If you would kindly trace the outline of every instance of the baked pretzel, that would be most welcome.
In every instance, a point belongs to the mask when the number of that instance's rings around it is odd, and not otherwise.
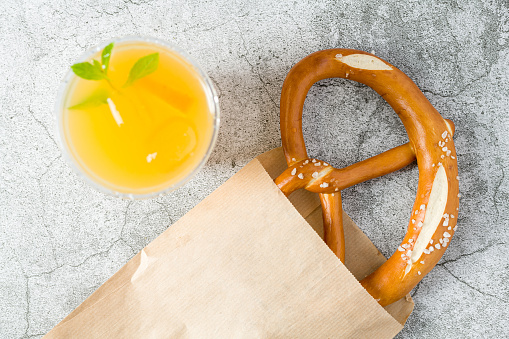
[[[419,171],[419,184],[406,235],[395,253],[380,267],[359,283],[383,306],[393,303],[406,295],[436,264],[443,254],[456,228],[459,199],[459,191],[456,155],[453,139],[454,125],[450,120],[444,120],[409,77],[392,65],[372,54],[352,49],[331,49],[317,52],[305,57],[292,68],[286,78],[282,88],[280,111],[282,142],[286,159],[289,167],[274,181],[286,196],[300,188],[319,193],[323,212],[325,241],[337,256],[344,262],[344,238],[342,225],[341,190],[361,182],[384,175],[402,168],[416,159]],[[337,169],[322,161],[308,157],[302,132],[302,110],[307,93],[314,82],[333,77],[345,78],[362,83],[372,88],[386,100],[400,117],[408,135],[410,142],[345,168]]]

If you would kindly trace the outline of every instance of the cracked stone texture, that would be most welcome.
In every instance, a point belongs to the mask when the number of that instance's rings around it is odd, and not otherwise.
[[[134,255],[255,156],[279,145],[279,97],[282,83],[291,66],[311,52],[338,46],[372,51],[409,74],[443,116],[455,121],[461,196],[457,233],[440,263],[412,292],[417,307],[398,338],[424,338],[509,337],[509,293],[508,258],[509,188],[508,179],[509,131],[509,10],[507,1],[368,1],[364,0],[279,2],[259,1],[202,1],[84,0],[77,2],[61,0],[30,1],[2,0],[0,7],[0,231],[0,338],[40,338]],[[59,82],[71,63],[87,48],[115,36],[148,34],[180,45],[202,65],[218,87],[222,112],[222,123],[216,148],[204,169],[184,187],[159,199],[127,202],[100,194],[81,182],[65,163],[57,143],[53,107]],[[338,79],[321,81],[311,89],[305,104],[304,131],[309,153],[341,168],[408,141],[397,115],[376,93],[362,85]],[[344,208],[386,256],[390,256],[403,236],[417,187],[417,167],[412,165],[396,173],[344,190]]]

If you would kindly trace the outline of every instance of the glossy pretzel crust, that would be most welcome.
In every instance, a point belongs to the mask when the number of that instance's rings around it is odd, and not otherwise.
[[[337,256],[344,262],[344,240],[342,230],[340,190],[350,186],[398,170],[416,159],[419,171],[419,181],[416,198],[412,209],[407,232],[401,244],[392,256],[379,268],[361,281],[362,286],[383,306],[393,303],[407,294],[436,264],[443,254],[456,228],[459,199],[456,153],[453,140],[454,126],[451,121],[444,120],[413,82],[402,72],[385,61],[371,54],[351,49],[333,49],[315,52],[303,59],[291,69],[284,83],[281,96],[281,132],[284,151],[289,168],[275,181],[286,195],[302,187],[320,194],[324,219],[325,240]],[[345,78],[362,83],[372,88],[386,100],[399,116],[408,134],[409,143],[398,147],[366,160],[342,169],[335,169],[328,164],[308,157],[302,132],[302,111],[305,98],[311,86],[317,81],[334,77]],[[441,194],[444,198],[429,200],[435,182],[434,198]],[[439,220],[437,225],[429,223],[431,219]],[[422,251],[424,242],[430,240]],[[440,220],[435,216],[440,212]]]

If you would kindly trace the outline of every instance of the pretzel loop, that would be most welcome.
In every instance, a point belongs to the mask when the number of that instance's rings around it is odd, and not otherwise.
[[[331,49],[314,53],[301,60],[289,72],[282,88],[280,111],[282,143],[289,168],[282,173],[275,181],[279,188],[287,195],[300,188],[319,193],[323,212],[325,241],[337,256],[344,262],[344,242],[340,191],[347,187],[397,170],[417,160],[419,171],[419,184],[406,235],[395,253],[380,267],[360,282],[367,291],[383,306],[393,303],[403,297],[432,269],[442,256],[455,230],[459,200],[456,153],[453,140],[454,126],[450,120],[444,120],[413,82],[402,72],[385,61],[371,54],[352,49]],[[302,110],[307,93],[314,82],[333,77],[347,78],[364,84],[372,88],[388,102],[401,119],[409,137],[410,142],[368,159],[342,169],[336,169],[322,161],[308,157],[302,132]]]

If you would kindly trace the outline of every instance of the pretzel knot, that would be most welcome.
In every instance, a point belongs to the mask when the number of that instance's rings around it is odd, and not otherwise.
[[[362,286],[383,306],[393,303],[406,295],[439,261],[456,229],[459,194],[456,153],[453,140],[454,124],[441,116],[412,81],[402,72],[382,59],[361,51],[345,49],[332,49],[313,53],[302,60],[291,69],[283,85],[281,97],[281,127],[282,141],[288,168],[274,181],[286,196],[301,188],[320,194],[324,225],[324,240],[341,261],[345,261],[345,250],[340,192],[345,188],[398,170],[417,160],[419,171],[419,184],[406,235],[397,250],[384,264],[361,281]],[[336,169],[324,161],[308,157],[302,132],[302,112],[305,98],[311,86],[317,81],[332,77],[347,78],[364,84],[375,90],[391,105],[402,121],[409,138],[409,142],[368,159],[341,169]]]
[[[281,176],[276,179],[276,183],[286,195],[288,195],[298,189],[304,188],[313,192],[320,193],[332,193],[335,191],[339,191],[339,188],[334,188],[331,184],[336,180],[332,178],[329,178],[333,167],[327,163],[316,159],[305,159],[307,160],[302,160],[289,167]]]

